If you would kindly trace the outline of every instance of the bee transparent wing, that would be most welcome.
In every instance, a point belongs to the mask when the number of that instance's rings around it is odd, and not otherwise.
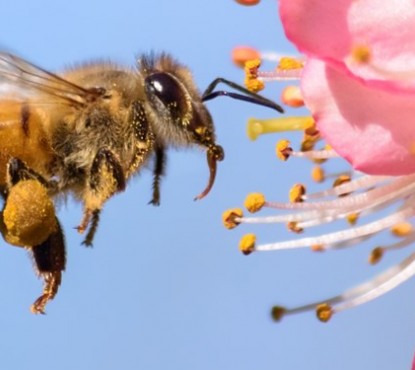
[[[0,52],[0,98],[6,96],[11,98],[16,101],[23,100],[42,94],[49,95],[52,99],[53,103],[65,104],[77,107],[81,107],[90,102],[102,96],[103,92],[99,89],[86,89],[62,78],[57,75],[47,71],[28,62],[23,59],[8,53]]]

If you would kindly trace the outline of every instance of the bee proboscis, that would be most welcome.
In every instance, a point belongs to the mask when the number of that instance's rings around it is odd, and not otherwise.
[[[4,199],[4,207],[1,214],[0,229],[5,240],[12,244],[24,247],[33,254],[35,265],[44,282],[43,294],[30,306],[33,313],[43,313],[47,302],[56,295],[65,267],[65,248],[62,229],[54,213],[54,207],[50,200],[68,194],[83,203],[83,216],[77,229],[81,233],[86,232],[84,244],[90,247],[99,221],[100,212],[105,202],[116,193],[124,190],[129,179],[141,169],[150,159],[154,158],[152,204],[160,204],[160,181],[165,172],[166,150],[171,146],[179,147],[196,146],[206,150],[210,177],[206,188],[195,199],[200,199],[207,195],[214,183],[217,162],[224,158],[223,148],[216,144],[213,122],[204,102],[218,96],[224,95],[266,106],[283,112],[279,105],[236,84],[220,78],[213,80],[203,95],[199,93],[188,68],[179,63],[167,54],[141,56],[133,69],[107,62],[89,63],[66,71],[58,75],[47,71],[11,54],[0,52],[0,191]],[[244,94],[215,90],[218,83],[225,83]]]

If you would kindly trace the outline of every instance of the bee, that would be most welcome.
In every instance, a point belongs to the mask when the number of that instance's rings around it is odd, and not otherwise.
[[[279,105],[232,82],[221,78],[215,79],[202,94],[198,91],[189,69],[167,54],[152,54],[140,56],[134,69],[107,62],[87,63],[57,74],[45,70],[9,53],[0,53],[0,192],[5,201],[0,220],[0,230],[5,240],[11,244],[24,247],[32,253],[35,266],[44,283],[42,295],[31,306],[32,313],[43,313],[47,302],[54,298],[60,285],[66,261],[65,243],[61,226],[55,214],[54,201],[62,195],[71,195],[83,204],[83,216],[76,230],[86,235],[83,244],[91,246],[97,229],[101,210],[108,199],[125,189],[128,181],[149,162],[153,164],[153,180],[151,204],[160,205],[160,182],[165,173],[166,151],[169,147],[199,147],[206,151],[210,176],[206,187],[195,199],[206,197],[214,184],[217,162],[224,159],[224,150],[216,141],[213,120],[204,102],[219,96],[228,96],[283,111]],[[214,91],[218,83],[223,83],[240,92]]]

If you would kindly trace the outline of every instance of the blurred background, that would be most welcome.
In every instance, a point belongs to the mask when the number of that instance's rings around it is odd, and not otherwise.
[[[207,103],[216,123],[218,141],[226,150],[225,162],[219,164],[216,183],[209,196],[197,203],[192,200],[205,187],[208,177],[205,154],[196,150],[170,151],[166,178],[162,185],[161,207],[146,205],[151,197],[151,171],[145,170],[129,184],[127,191],[111,199],[106,205],[93,249],[80,246],[82,239],[74,229],[81,219],[82,208],[71,200],[60,207],[59,214],[66,233],[68,263],[59,294],[47,307],[47,316],[34,316],[29,311],[30,304],[41,294],[42,282],[36,278],[26,252],[2,242],[0,252],[0,369],[41,370],[180,369],[245,369],[404,369],[410,367],[415,343],[415,282],[411,281],[376,301],[333,317],[328,324],[321,324],[312,313],[290,316],[275,324],[268,315],[273,304],[294,306],[331,296],[368,279],[401,260],[407,251],[391,253],[377,266],[371,268],[366,261],[370,250],[379,243],[389,241],[388,235],[351,249],[325,253],[312,253],[307,249],[242,256],[237,247],[240,236],[254,230],[261,243],[297,237],[286,232],[284,226],[240,227],[229,232],[221,225],[221,214],[228,207],[241,206],[248,192],[261,191],[271,200],[286,200],[289,187],[296,182],[308,182],[311,165],[304,160],[278,161],[274,153],[275,142],[288,134],[263,137],[251,143],[244,132],[248,117],[273,117],[274,111],[225,98],[220,98]],[[242,83],[243,72],[232,65],[229,54],[234,46],[243,44],[290,54],[296,51],[285,39],[279,22],[276,1],[264,1],[256,7],[243,7],[232,1],[89,1],[58,2],[49,0],[27,1],[3,2],[0,29],[0,46],[50,70],[57,71],[78,62],[102,58],[133,66],[137,55],[150,51],[168,51],[190,67],[201,91],[218,75]],[[278,101],[281,85],[265,89],[263,94]],[[328,231],[321,227],[316,233]],[[287,136],[295,142],[296,136]]]

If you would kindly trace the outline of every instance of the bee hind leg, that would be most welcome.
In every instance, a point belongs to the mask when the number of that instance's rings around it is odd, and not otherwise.
[[[116,193],[124,190],[126,185],[125,173],[119,161],[110,149],[102,148],[97,153],[93,161],[90,172],[87,187],[83,195],[84,203],[84,211],[82,220],[77,229],[79,233],[84,233],[89,226],[89,230],[83,243],[88,246],[92,246],[92,241],[98,226],[100,211],[106,200]]]
[[[31,305],[31,312],[38,314],[44,314],[46,304],[55,297],[62,280],[62,273],[65,268],[66,261],[64,237],[59,221],[56,216],[53,202],[50,198],[48,191],[53,190],[54,182],[46,180],[39,174],[28,167],[24,162],[17,158],[11,158],[8,163],[7,170],[7,187],[4,192],[5,202],[2,214],[2,235],[10,244],[23,247],[28,250],[33,257],[34,266],[38,274],[44,281],[43,294]]]
[[[18,158],[13,157],[8,161],[7,170],[7,183],[9,188],[15,185],[20,181],[25,180],[36,180],[40,182],[46,189],[50,189],[55,187],[56,185],[54,181],[49,181],[39,174],[33,170],[26,166],[26,164]]]
[[[66,256],[63,232],[58,220],[56,220],[57,226],[56,231],[51,234],[44,242],[29,249],[32,253],[35,267],[40,277],[44,278],[44,285],[42,295],[32,304],[31,309],[32,313],[39,314],[44,314],[46,304],[56,296],[62,279],[62,272],[64,271],[66,263]]]

